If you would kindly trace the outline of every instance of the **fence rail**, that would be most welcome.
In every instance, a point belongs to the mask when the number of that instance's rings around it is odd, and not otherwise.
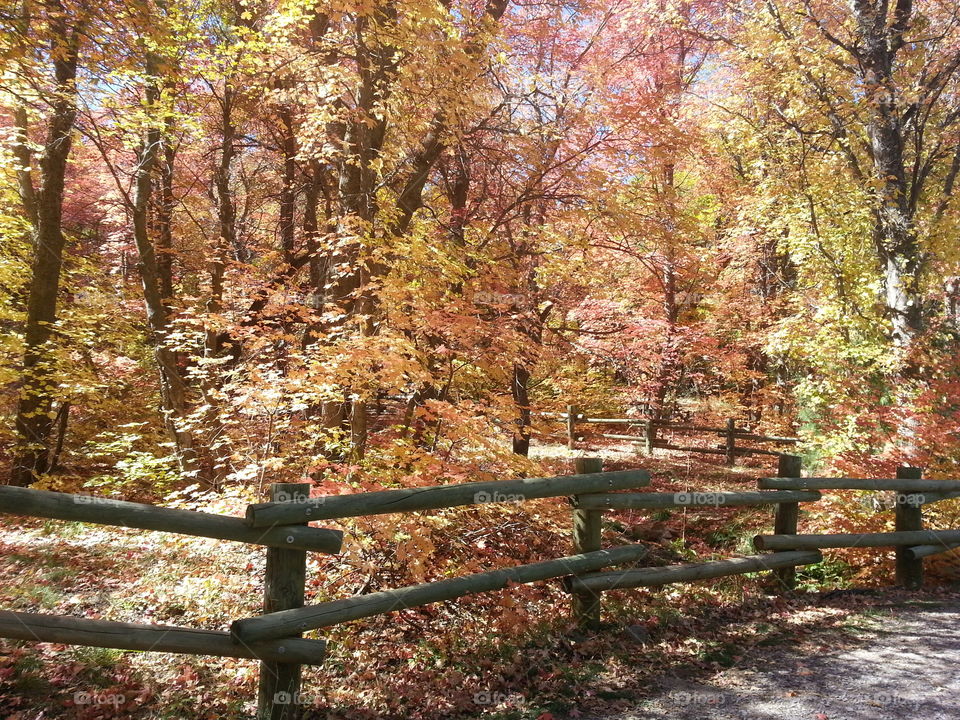
[[[325,657],[326,641],[294,638],[237,644],[228,632],[158,625],[153,625],[8,611],[0,611],[0,637],[23,640],[130,650],[244,658],[313,665],[321,665]]]
[[[861,490],[906,492],[913,493],[936,492],[942,493],[957,492],[960,487],[960,482],[949,480],[931,480],[915,478],[879,478],[875,479],[855,478],[763,478],[758,481],[758,488],[772,490],[778,489],[787,490]]]
[[[960,530],[920,530],[916,531],[903,531],[868,533],[812,534],[789,534],[759,535],[754,538],[753,544],[756,549],[777,551],[801,549],[805,550],[830,548],[883,547],[929,545],[951,543],[960,543]]]
[[[926,557],[950,551],[960,547],[960,542],[940,542],[936,544],[917,545],[905,548],[904,553],[909,560],[919,560]]]
[[[352,597],[237,621],[230,627],[233,634],[244,642],[287,637],[292,633],[332,626],[348,621],[402,610],[466,596],[503,589],[512,584],[524,584],[568,576],[632,562],[640,559],[649,552],[645,545],[629,545],[608,550],[603,550],[417,585]]]
[[[577,474],[559,477],[463,483],[408,489],[389,490],[343,495],[315,497],[298,504],[266,503],[248,506],[247,521],[252,527],[268,527],[274,525],[328,519],[452,508],[460,506],[522,501],[570,495],[574,493],[585,493],[637,488],[649,485],[650,474],[642,469],[616,472]]]
[[[583,509],[662,509],[684,507],[752,506],[772,505],[786,502],[802,502],[815,501],[821,499],[821,493],[814,491],[761,491],[740,493],[724,492],[631,493],[602,493],[572,496],[571,502],[575,507]]]
[[[823,560],[822,553],[815,551],[790,551],[699,563],[694,563],[662,567],[643,568],[617,572],[593,573],[565,578],[565,588],[570,592],[596,592],[650,586],[659,586],[776,569],[817,563]]]
[[[233,541],[249,544],[304,550],[333,554],[340,552],[343,536],[342,531],[307,527],[272,527],[264,530],[250,528],[242,518],[122,501],[106,497],[61,493],[9,486],[0,486],[0,513],[124,527]]]

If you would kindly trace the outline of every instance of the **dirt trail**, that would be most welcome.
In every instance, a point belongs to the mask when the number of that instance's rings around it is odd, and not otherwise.
[[[960,653],[960,600],[948,603],[898,607],[865,619],[851,642],[827,643],[822,652],[809,654],[809,648],[765,647],[752,649],[747,660],[733,668],[693,681],[674,678],[665,679],[652,696],[630,711],[593,717],[589,720],[853,720],[953,720],[960,717],[960,672],[956,671]]]

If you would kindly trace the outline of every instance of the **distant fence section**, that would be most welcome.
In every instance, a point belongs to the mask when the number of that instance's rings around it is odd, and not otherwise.
[[[758,443],[786,446],[796,445],[801,442],[801,438],[764,435],[737,426],[735,418],[729,418],[722,428],[646,418],[608,417],[591,417],[574,405],[569,405],[564,413],[540,413],[541,417],[565,424],[568,450],[577,450],[580,442],[592,436],[600,438],[619,440],[643,445],[646,454],[651,457],[656,449],[662,449],[724,456],[727,465],[734,465],[737,457],[755,455],[766,455],[778,457],[789,453],[753,446]],[[719,436],[722,441],[715,446],[678,444],[663,438],[668,434]],[[639,429],[639,434],[600,432],[593,430],[594,426],[619,426],[628,429]],[[744,441],[752,445],[743,445]]]

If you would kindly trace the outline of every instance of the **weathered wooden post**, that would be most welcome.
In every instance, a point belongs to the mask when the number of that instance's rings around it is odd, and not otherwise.
[[[727,420],[726,433],[726,462],[727,466],[733,466],[735,463],[736,450],[735,443],[735,431],[736,433],[735,419],[730,418]]]
[[[568,449],[572,451],[576,446],[576,425],[578,410],[576,405],[567,405],[567,422],[568,444]]]
[[[781,502],[776,505],[774,529],[774,534],[797,534],[799,509],[799,502]],[[787,478],[801,478],[802,464],[799,455],[779,455],[777,476]],[[796,588],[796,568],[791,566],[773,570],[774,576],[783,589],[792,590]]]
[[[895,531],[914,531],[923,529],[922,509],[923,503],[922,493],[910,492],[906,490],[896,490],[897,495],[895,505]],[[923,559],[916,559],[908,552],[909,548],[905,546],[896,546],[896,580],[898,584],[908,589],[918,589],[922,587],[923,581]],[[921,468],[902,466],[897,469],[896,475],[897,479],[922,479],[922,472]]]
[[[306,551],[268,548],[267,552],[264,591],[264,613],[303,607],[306,577]],[[258,698],[257,720],[291,720],[298,716],[301,681],[301,664],[263,661],[261,665]],[[270,490],[272,502],[303,502],[309,498],[310,483],[274,483]]]
[[[601,550],[602,509],[574,509],[573,514],[573,545],[575,554]],[[588,592],[571,594],[573,615],[578,625],[585,628],[594,629],[598,627],[600,622],[600,593]],[[603,471],[603,461],[599,458],[576,458],[575,463],[576,474],[598,473]]]
[[[644,435],[645,445],[645,452],[647,456],[653,456],[656,439],[656,425],[652,419],[647,419],[645,423],[645,431]]]

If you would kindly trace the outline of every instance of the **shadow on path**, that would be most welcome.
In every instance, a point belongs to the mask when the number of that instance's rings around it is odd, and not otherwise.
[[[796,647],[757,647],[741,665],[717,673],[710,677],[687,681],[680,678],[663,679],[657,692],[632,710],[616,714],[594,716],[591,720],[702,720],[914,720],[953,720],[960,717],[960,672],[956,669],[960,653],[960,602],[936,606],[899,606],[865,619],[854,648],[829,648],[815,655]]]

